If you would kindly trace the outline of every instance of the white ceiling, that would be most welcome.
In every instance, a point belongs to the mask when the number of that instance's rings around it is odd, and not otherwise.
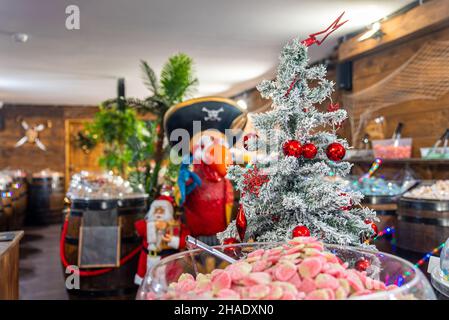
[[[344,9],[350,21],[321,47],[311,49],[312,59],[321,59],[330,51],[337,37],[363,27],[411,2],[407,0],[355,0],[351,1],[319,0],[93,0],[0,0],[0,31],[29,33],[29,42],[21,44],[15,43],[8,35],[0,34],[0,101],[9,102],[41,104],[94,104],[116,95],[116,78],[125,76],[128,96],[144,97],[148,95],[140,79],[139,59],[145,59],[158,71],[169,55],[181,51],[191,55],[194,59],[200,84],[197,96],[229,92],[234,88],[272,71],[282,45],[292,37],[299,36],[305,38],[308,34],[326,28]],[[65,25],[65,7],[74,3],[80,7],[80,30],[66,30]]]

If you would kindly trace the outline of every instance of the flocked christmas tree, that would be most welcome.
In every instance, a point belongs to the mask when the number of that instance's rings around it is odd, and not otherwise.
[[[323,65],[308,66],[308,46],[314,43],[320,44],[313,35],[303,42],[295,38],[282,49],[276,79],[272,81],[265,80],[257,87],[263,97],[272,99],[272,110],[252,116],[257,135],[245,136],[248,150],[262,149],[266,151],[265,157],[244,168],[236,165],[228,168],[228,177],[236,183],[237,188],[241,193],[240,206],[237,217],[219,237],[222,241],[239,237],[241,241],[282,241],[296,236],[307,235],[315,236],[327,243],[358,246],[363,244],[363,240],[375,234],[376,227],[373,221],[377,219],[373,211],[360,206],[362,193],[344,190],[343,183],[328,178],[333,175],[346,176],[350,172],[351,164],[342,160],[348,147],[347,141],[337,137],[336,131],[347,117],[346,111],[339,108],[338,103],[332,103],[333,82],[325,79],[326,69]],[[322,112],[316,107],[329,99],[327,112]],[[335,29],[340,25],[335,24]]]

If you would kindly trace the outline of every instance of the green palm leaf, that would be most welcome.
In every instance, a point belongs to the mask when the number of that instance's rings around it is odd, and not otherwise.
[[[156,75],[154,71],[145,60],[141,60],[141,67],[143,74],[143,80],[144,84],[154,95],[158,95],[158,94],[159,87]]]
[[[189,95],[198,83],[198,79],[194,77],[193,66],[193,60],[185,54],[179,53],[169,58],[168,62],[162,68],[160,79],[162,94],[166,96],[170,105],[181,102],[185,96]]]

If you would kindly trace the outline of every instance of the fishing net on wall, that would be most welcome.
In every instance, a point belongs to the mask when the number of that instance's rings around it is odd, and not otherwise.
[[[419,99],[438,99],[444,95],[449,91],[449,41],[435,41],[424,44],[410,59],[384,79],[369,87],[353,94],[344,95],[343,100],[345,106],[350,116],[349,118],[351,126],[353,145],[357,144],[363,135],[364,128],[375,112],[384,108],[404,102]]]

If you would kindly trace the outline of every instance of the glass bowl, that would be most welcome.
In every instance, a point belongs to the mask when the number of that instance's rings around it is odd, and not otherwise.
[[[363,296],[354,297],[349,299],[368,300],[396,300],[407,299],[432,300],[436,299],[435,295],[430,284],[421,271],[405,260],[387,253],[370,251],[358,248],[333,245],[325,245],[326,250],[330,251],[336,255],[344,262],[348,262],[350,267],[361,258],[368,259],[371,263],[371,267],[367,271],[367,275],[383,282],[387,285],[395,284],[399,286],[397,289],[379,292]],[[199,273],[207,274],[213,270],[225,268],[229,263],[200,249],[194,249],[175,254],[162,259],[147,273],[137,293],[137,300],[145,300],[148,294],[158,297],[164,295],[171,282],[176,282],[183,273],[189,273],[195,277]],[[283,244],[281,243],[241,243],[214,247],[237,259],[244,258],[248,253],[261,248],[266,250]]]

